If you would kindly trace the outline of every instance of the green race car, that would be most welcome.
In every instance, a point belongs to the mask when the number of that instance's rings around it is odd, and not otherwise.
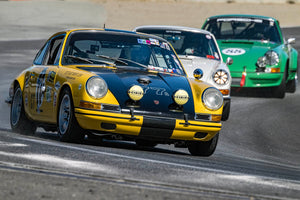
[[[252,15],[219,15],[207,18],[202,28],[209,31],[215,35],[223,57],[223,60],[226,60],[228,56],[233,58],[233,64],[229,66],[232,78],[232,87],[263,88],[271,87],[273,96],[279,98],[284,98],[286,92],[294,93],[296,91],[297,79],[297,62],[298,52],[290,45],[295,43],[295,38],[291,38],[286,41],[283,37],[278,21],[271,17]]]

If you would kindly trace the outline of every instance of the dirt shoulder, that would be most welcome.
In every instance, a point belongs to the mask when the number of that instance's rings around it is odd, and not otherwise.
[[[300,26],[300,4],[269,4],[247,3],[214,3],[192,2],[185,2],[178,0],[165,0],[161,1],[155,0],[90,0],[101,4],[106,9],[106,21],[105,23],[107,28],[111,28],[131,30],[136,26],[143,25],[176,25],[200,28],[206,18],[213,15],[224,14],[254,14],[274,17],[280,21],[282,27]]]

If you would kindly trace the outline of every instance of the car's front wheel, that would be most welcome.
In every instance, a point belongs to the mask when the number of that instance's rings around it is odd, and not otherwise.
[[[71,92],[68,88],[65,88],[62,92],[59,99],[58,117],[57,124],[58,134],[60,138],[61,141],[68,142],[80,142],[84,139],[85,133],[84,135],[84,130],[80,127],[75,117],[74,113],[74,109]]]
[[[219,133],[218,133],[209,141],[196,141],[188,142],[187,145],[189,151],[192,155],[197,156],[211,156],[214,152],[216,148],[218,141]]]
[[[23,134],[28,134],[26,135],[34,134],[36,130],[37,127],[36,126],[32,121],[28,119],[25,113],[23,102],[22,90],[21,89],[19,85],[17,86],[16,87],[14,91],[15,91],[13,96],[12,101],[10,116],[10,122],[12,130],[12,131],[17,132]]]

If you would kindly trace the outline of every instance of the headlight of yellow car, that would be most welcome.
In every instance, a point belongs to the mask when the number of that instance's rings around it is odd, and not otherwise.
[[[203,92],[202,96],[202,100],[206,108],[207,108],[211,110],[218,110],[223,104],[223,97],[222,93],[218,90],[214,88],[208,88]]]
[[[107,93],[108,88],[106,83],[102,78],[98,77],[92,77],[87,81],[86,85],[86,89],[88,93],[91,97],[97,98],[101,98],[105,96]]]

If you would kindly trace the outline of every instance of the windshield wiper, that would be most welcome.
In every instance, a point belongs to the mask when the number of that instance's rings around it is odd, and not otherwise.
[[[84,58],[71,55],[66,55],[64,56],[75,60],[76,60],[85,62],[91,64],[95,63],[94,62],[88,59]]]
[[[148,69],[148,66],[145,65],[131,60],[123,58],[119,58],[119,60],[125,60],[125,61],[133,63],[142,67]]]
[[[124,65],[128,65],[129,64],[119,59],[111,57],[104,55],[95,55],[98,57],[103,58],[117,62]]]

